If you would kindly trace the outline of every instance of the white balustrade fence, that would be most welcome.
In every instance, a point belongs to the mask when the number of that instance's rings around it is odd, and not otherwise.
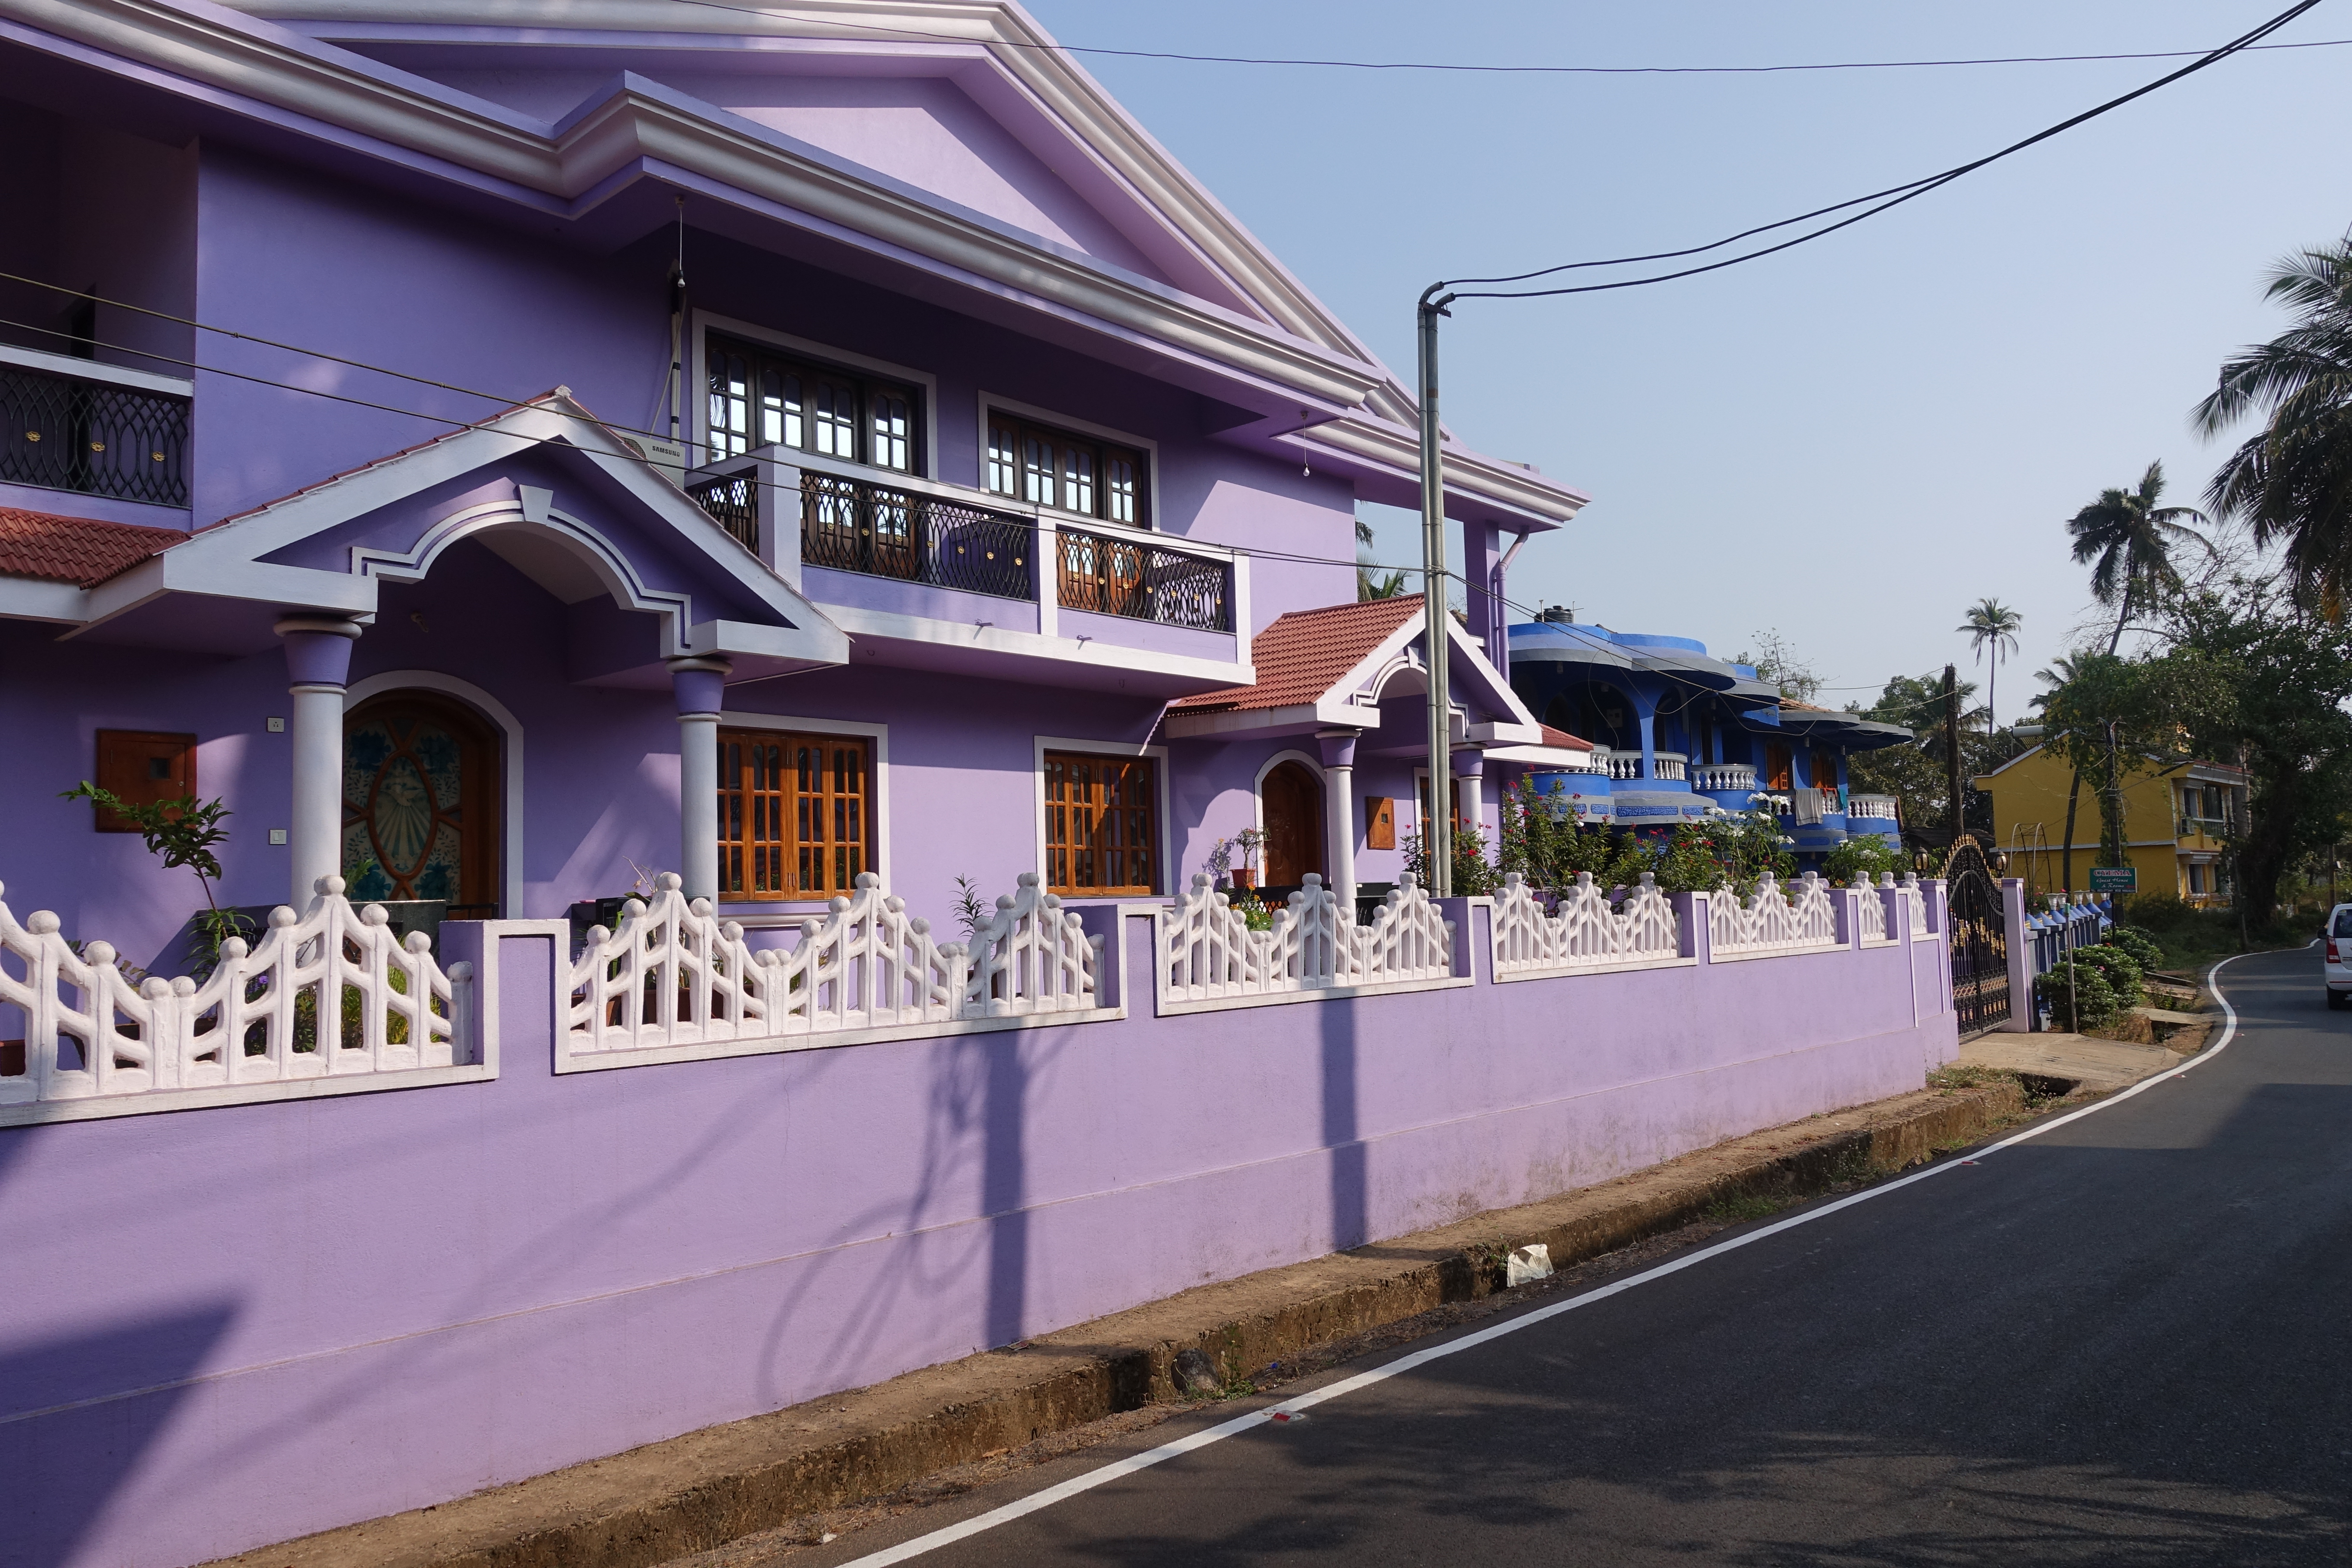
[[[103,1115],[275,1097],[278,1086],[342,1081],[337,1091],[392,1085],[357,1081],[471,1065],[457,1054],[470,1040],[471,965],[460,963],[443,972],[422,931],[398,941],[379,904],[354,910],[340,877],[327,877],[307,911],[275,908],[257,942],[226,939],[210,976],[127,981],[110,943],[91,941],[77,954],[53,912],[37,910],[21,926],[0,902],[0,1009],[14,1008],[24,1023],[24,1069],[0,1077],[0,1121],[38,1121],[58,1114]]]
[[[1695,790],[1704,793],[1753,792],[1756,786],[1756,771],[1752,765],[1741,763],[1708,763],[1695,765],[1691,771]]]
[[[1495,900],[1492,921],[1492,961],[1495,975],[1522,977],[1680,960],[1681,931],[1673,903],[1646,872],[1618,905],[1583,872],[1562,893],[1549,914],[1518,873],[1509,873]]]
[[[1612,780],[1632,780],[1641,777],[1641,754],[1638,751],[1633,752],[1612,751],[1597,747],[1593,754],[1595,762],[1602,767]]]
[[[972,935],[973,958],[963,994],[963,1012],[967,1016],[1000,1016],[1084,1011],[1096,1006],[1105,937],[1087,934],[1080,915],[1064,910],[1057,896],[1041,889],[1034,872],[1020,874],[1017,894],[999,897],[995,916]]]
[[[1837,946],[1836,921],[1829,888],[1815,873],[1808,872],[1794,884],[1794,898],[1786,892],[1769,870],[1759,878],[1756,890],[1743,901],[1727,886],[1709,898],[1710,953],[1717,955],[1772,953]]]
[[[1906,872],[1900,884],[1904,902],[1908,910],[1909,933],[1915,940],[1927,935],[1924,892],[1916,872]]]
[[[1454,925],[1408,873],[1386,899],[1370,925],[1360,925],[1317,874],[1307,873],[1303,887],[1274,912],[1270,930],[1250,931],[1244,913],[1201,875],[1161,921],[1158,966],[1161,1008],[1302,995],[1319,990],[1459,983],[1454,973]]]
[[[1864,945],[1895,940],[1890,933],[1883,891],[1895,889],[1896,886],[1892,873],[1883,873],[1875,885],[1865,874],[1856,884],[1856,909],[1860,937]]]
[[[802,921],[797,946],[754,952],[738,922],[718,919],[708,900],[685,900],[677,875],[664,873],[650,901],[630,900],[614,931],[594,928],[571,969],[563,1068],[781,1048],[794,1037],[868,1037],[873,1031],[920,1033],[972,1020],[1089,1013],[1100,1008],[1103,943],[1029,873],[967,945],[942,942],[868,871],[856,878],[854,896],[834,897],[824,918]]]

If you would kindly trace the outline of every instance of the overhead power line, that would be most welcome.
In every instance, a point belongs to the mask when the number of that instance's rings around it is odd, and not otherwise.
[[[1707,244],[1668,252],[1566,263],[1513,275],[1444,280],[1429,291],[1451,290],[1450,298],[1537,298],[1612,290],[1670,281],[1755,260],[1827,236],[1940,188],[1962,177],[2089,121],[2246,50],[2319,4],[2321,0],[2301,0],[2295,5],[2230,43],[2203,55],[2187,66],[1982,157],[1942,172],[1769,224],[1754,226]],[[1471,289],[1462,285],[1520,283],[1568,271],[1677,259],[1717,250],[1753,237],[1801,224],[1873,202],[1864,210],[1786,240],[1726,258],[1664,273],[1608,282],[1530,289]]]
[[[772,7],[726,4],[721,0],[672,0],[677,4],[840,28],[845,37],[879,34],[923,40],[1067,54],[1209,64],[1341,69],[1380,72],[1429,72],[1509,75],[1751,75],[2187,58],[2209,53],[2200,49],[1997,57],[1728,65],[1659,65],[1606,66],[1396,60],[1385,61],[1318,58],[1229,56],[973,37],[857,22]],[[2259,45],[2264,49],[2304,49],[2352,45],[2352,39]]]

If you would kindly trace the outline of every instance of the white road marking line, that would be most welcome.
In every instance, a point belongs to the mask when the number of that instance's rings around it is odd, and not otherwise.
[[[2208,979],[2225,1016],[2225,1028],[2211,1046],[2174,1071],[2152,1077],[2075,1111],[2042,1122],[1984,1148],[1968,1160],[1937,1163],[1670,1261],[1635,1275],[1433,1347],[1089,1471],[971,1519],[849,1562],[842,1568],[884,1568],[929,1552],[1235,1435],[1306,1410],[1680,1271],[1702,1262],[1950,1171],[1979,1163],[1985,1158],[2134,1097],[2157,1083],[2175,1079],[2215,1057],[2235,1038],[2239,1018],[2218,985],[2219,970],[2240,954],[2216,963]]]

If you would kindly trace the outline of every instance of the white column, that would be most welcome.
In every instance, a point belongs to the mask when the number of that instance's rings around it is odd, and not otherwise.
[[[340,875],[341,868],[343,712],[352,647],[361,629],[349,620],[328,616],[291,616],[278,622],[275,628],[283,642],[290,676],[291,804],[289,829],[290,906],[299,910],[308,908],[322,878]]]
[[[1456,775],[1461,818],[1466,829],[1483,834],[1483,775],[1484,755],[1482,751],[1466,748],[1454,753],[1452,763]],[[1489,839],[1487,852],[1490,858],[1496,846]]]
[[[669,658],[680,729],[680,874],[684,896],[716,900],[719,890],[718,733],[725,676],[732,667],[725,658],[688,657]]]
[[[1357,892],[1357,879],[1354,858],[1356,833],[1353,805],[1352,760],[1359,731],[1351,730],[1318,732],[1325,769],[1327,846],[1326,858],[1329,871],[1329,881],[1343,914],[1352,921]]]

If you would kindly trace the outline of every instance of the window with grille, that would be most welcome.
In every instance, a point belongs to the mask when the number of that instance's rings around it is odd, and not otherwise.
[[[1151,760],[1050,752],[1045,758],[1047,878],[1050,891],[1066,896],[1149,896],[1158,892],[1156,853],[1156,775]]]
[[[708,422],[711,460],[716,461],[769,445],[912,474],[922,408],[912,388],[819,365],[714,333],[707,340]]]
[[[870,740],[861,737],[725,730],[719,736],[719,897],[723,901],[814,898],[851,892],[857,874],[873,868],[873,773]]]
[[[986,489],[1029,503],[1134,526],[1149,526],[1146,458],[1143,452],[1005,416],[991,414],[985,478]]]

